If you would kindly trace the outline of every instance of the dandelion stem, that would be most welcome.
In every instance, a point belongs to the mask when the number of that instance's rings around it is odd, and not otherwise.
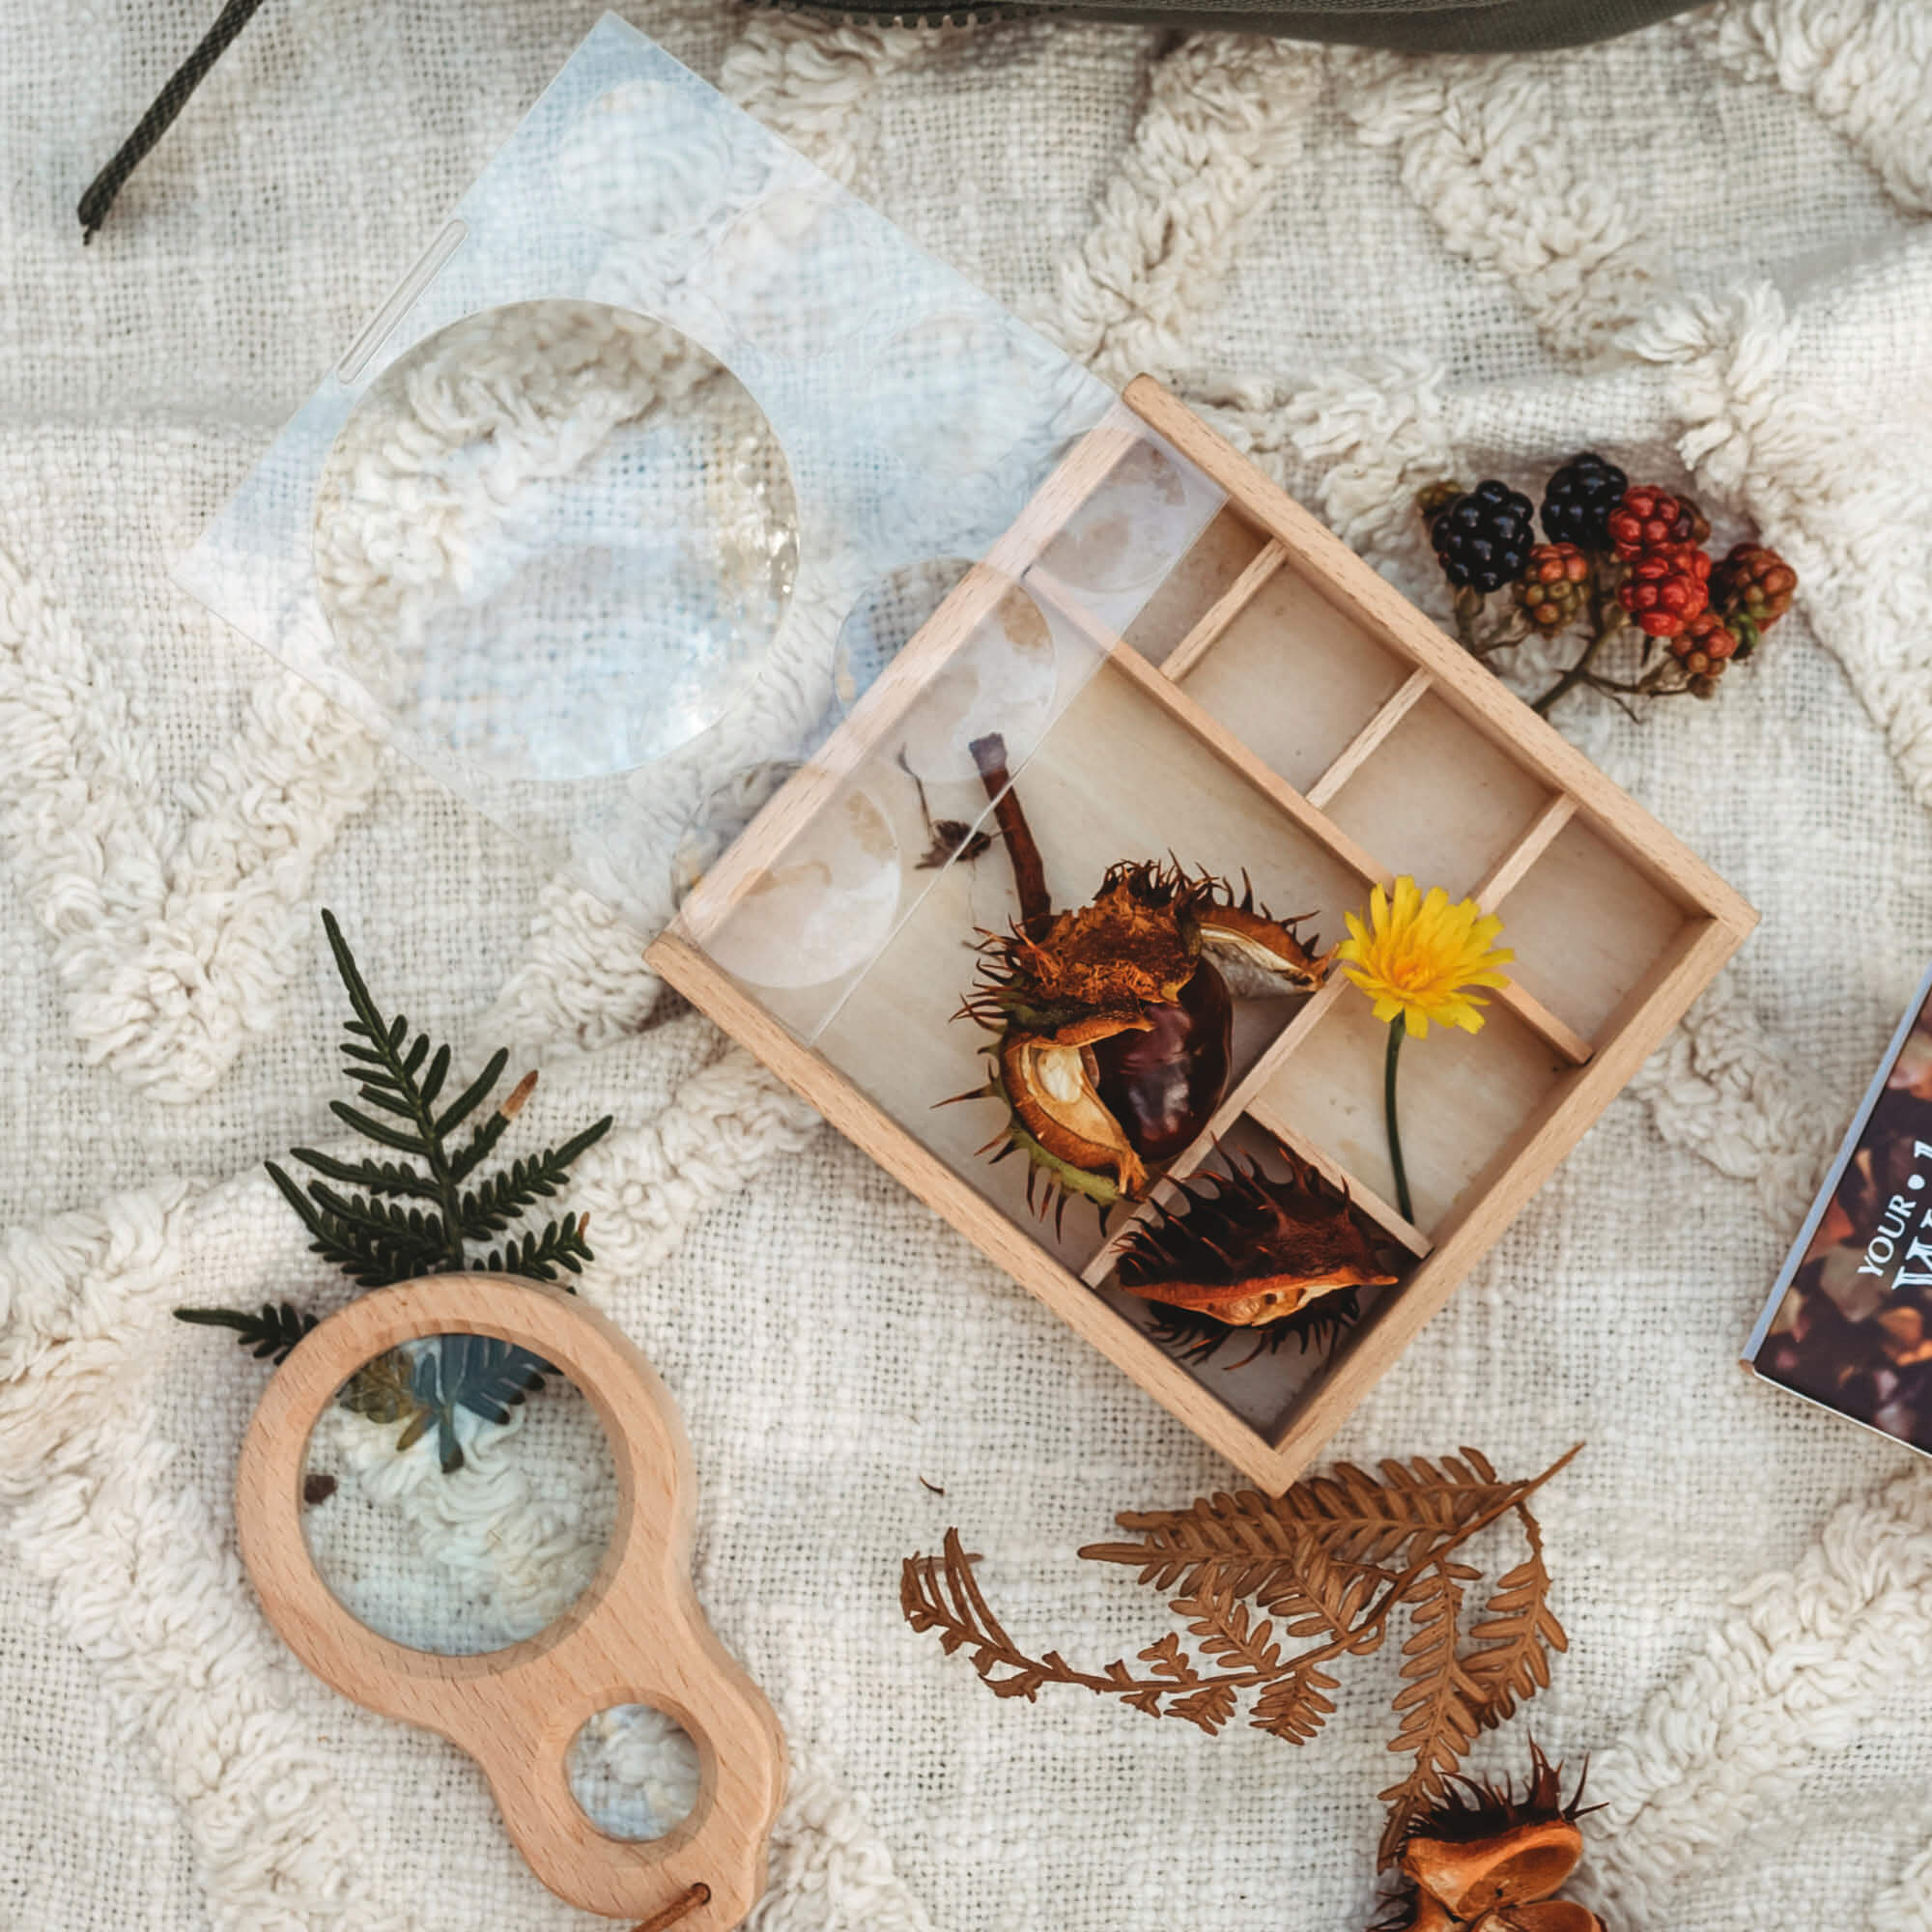
[[[1386,1131],[1399,1210],[1405,1220],[1413,1223],[1414,1213],[1401,1146],[1398,1120],[1397,1097],[1398,1055],[1406,1034],[1406,1013],[1399,1012],[1389,1027],[1384,1088]]]

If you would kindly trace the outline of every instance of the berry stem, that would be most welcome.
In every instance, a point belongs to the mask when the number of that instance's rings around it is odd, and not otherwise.
[[[1586,680],[1592,688],[1607,693],[1648,696],[1662,696],[1682,695],[1688,690],[1688,684],[1667,685],[1648,677],[1639,682],[1618,681],[1592,672]]]
[[[1486,639],[1481,639],[1468,646],[1475,656],[1486,657],[1498,650],[1516,646],[1525,639],[1532,627],[1524,614],[1519,611]]]
[[[1483,595],[1471,587],[1463,586],[1456,589],[1453,606],[1458,637],[1464,649],[1475,655],[1483,655],[1477,639],[1476,623],[1483,610],[1485,601]]]
[[[1386,1133],[1399,1210],[1405,1220],[1413,1223],[1414,1215],[1400,1140],[1397,1102],[1397,1078],[1400,1048],[1406,1035],[1406,1013],[1399,1011],[1389,1028],[1385,1066],[1384,1091]]]
[[[1577,686],[1591,677],[1591,665],[1602,647],[1619,634],[1628,619],[1614,600],[1613,589],[1605,581],[1610,575],[1607,558],[1593,558],[1595,586],[1590,597],[1593,636],[1574,665],[1547,691],[1532,702],[1531,709],[1546,717],[1556,703]]]

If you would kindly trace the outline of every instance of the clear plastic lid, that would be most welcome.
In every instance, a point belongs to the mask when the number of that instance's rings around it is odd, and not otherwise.
[[[371,325],[308,400],[177,572],[188,589],[480,808],[655,932],[788,781],[794,800],[843,796],[754,878],[742,864],[712,884],[702,923],[721,958],[810,1037],[946,863],[926,821],[990,810],[973,744],[997,735],[1014,773],[1220,504],[1218,491],[1117,404],[1107,388],[628,26],[609,15],[582,43]],[[1075,442],[1104,423],[1119,434],[1082,444],[1081,503],[1034,544],[1022,514]],[[899,650],[971,575],[940,624],[957,633],[917,679],[889,677]]]

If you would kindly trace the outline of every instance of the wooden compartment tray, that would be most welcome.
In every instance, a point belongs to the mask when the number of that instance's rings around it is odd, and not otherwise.
[[[1756,915],[1734,891],[1296,503],[1157,384],[1140,378],[1114,417],[1080,441],[1014,526],[891,663],[809,767],[795,775],[705,877],[649,955],[657,971],[1250,1478],[1283,1490],[1500,1235],[1751,929]],[[1060,906],[1084,902],[1110,863],[1168,856],[1254,885],[1278,912],[1318,908],[1324,948],[1373,887],[1405,872],[1502,914],[1517,962],[1476,1037],[1439,1028],[1403,1055],[1403,1121],[1415,1223],[1397,1214],[1380,1106],[1384,1029],[1339,971],[1303,996],[1236,998],[1235,1076],[1215,1117],[1153,1187],[1159,1202],[1223,1145],[1282,1143],[1342,1185],[1403,1261],[1398,1284],[1367,1293],[1362,1317],[1333,1347],[1190,1362],[1150,1334],[1151,1307],[1112,1284],[1114,1254],[1130,1215],[1102,1230],[1082,1203],[1060,1222],[1029,1212],[1022,1160],[992,1166],[980,1151],[1005,1106],[936,1104],[983,1082],[985,1034],[956,1017],[978,932],[1007,926],[1017,903],[998,842],[978,861],[922,866],[935,815],[994,829],[984,791],[957,747],[990,718],[1012,731],[1013,772]],[[1122,507],[1154,510],[1152,533]]]

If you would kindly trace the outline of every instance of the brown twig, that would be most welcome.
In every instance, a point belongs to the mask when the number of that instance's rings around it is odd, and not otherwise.
[[[1590,679],[1592,663],[1602,648],[1621,632],[1626,621],[1619,611],[1614,618],[1599,626],[1577,659],[1551,687],[1531,702],[1531,708],[1539,714],[1547,717],[1553,706],[1573,690]]]
[[[1042,860],[1009,773],[1005,740],[996,732],[972,741],[969,748],[989,799],[1011,864],[1020,905],[1020,928],[1029,938],[1040,938],[1054,915],[1046,883]]]
[[[1551,687],[1531,702],[1532,709],[1545,717],[1571,690],[1593,679],[1592,665],[1601,648],[1621,634],[1629,619],[1613,595],[1622,570],[1608,554],[1592,556],[1592,573],[1589,602],[1592,637],[1577,659]]]

